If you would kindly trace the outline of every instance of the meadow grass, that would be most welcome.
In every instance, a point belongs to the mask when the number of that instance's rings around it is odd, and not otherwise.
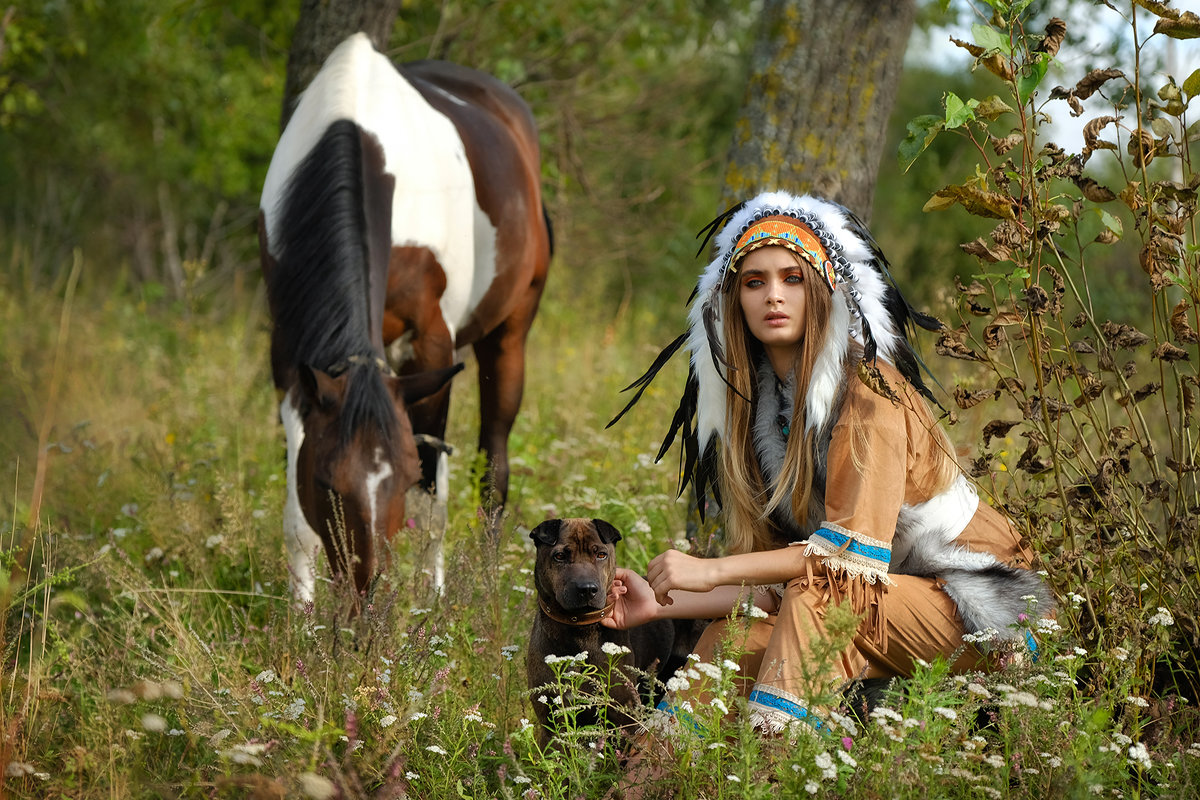
[[[592,306],[566,278],[555,279],[531,338],[527,392],[512,440],[512,489],[498,542],[485,538],[472,481],[477,408],[472,366],[456,380],[448,441],[454,446],[447,587],[437,596],[422,563],[423,535],[399,535],[391,570],[361,617],[351,620],[345,589],[322,581],[312,610],[290,604],[281,527],[285,454],[267,362],[267,323],[259,300],[168,304],[130,289],[83,285],[67,304],[66,293],[0,283],[1,354],[0,407],[4,526],[0,596],[5,603],[0,797],[175,797],[586,798],[602,796],[621,775],[614,741],[599,730],[563,731],[557,746],[540,752],[530,720],[543,691],[529,692],[523,667],[533,615],[531,527],[552,516],[602,516],[623,531],[617,557],[633,569],[685,537],[686,503],[676,500],[675,450],[659,465],[653,461],[684,377],[682,359],[667,369],[633,412],[610,430],[604,426],[625,402],[618,390],[638,376],[683,319],[683,308],[629,307],[619,316]],[[949,675],[944,663],[925,665],[866,718],[845,717],[837,736],[761,739],[718,705],[695,711],[711,731],[707,739],[681,737],[654,788],[688,797],[1190,797],[1200,793],[1200,755],[1195,712],[1175,697],[1138,694],[1137,652],[1085,652],[1074,644],[1075,603],[1067,596],[1055,624],[1040,623],[1040,654],[989,674]],[[726,665],[692,665],[677,680],[707,685],[732,713],[740,707]],[[578,690],[584,678],[566,663],[560,681]],[[1171,618],[1165,610],[1148,623],[1166,637]]]

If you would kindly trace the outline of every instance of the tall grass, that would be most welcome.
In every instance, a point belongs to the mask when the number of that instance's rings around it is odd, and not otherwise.
[[[484,538],[470,485],[476,409],[471,370],[457,379],[449,440],[455,445],[448,586],[439,598],[420,568],[420,539],[399,538],[388,591],[353,622],[340,588],[322,582],[311,615],[290,605],[281,532],[283,448],[266,361],[265,319],[254,303],[205,311],[143,303],[135,294],[85,284],[74,299],[46,454],[44,500],[36,520],[28,517],[39,426],[59,335],[63,294],[5,285],[0,293],[4,357],[4,543],[3,793],[15,797],[598,797],[619,775],[615,752],[597,731],[564,737],[565,745],[542,754],[537,748],[522,660],[533,615],[528,529],[548,516],[573,515],[606,517],[625,533],[618,558],[634,568],[684,536],[686,504],[676,503],[674,463],[651,463],[683,376],[678,363],[646,394],[637,410],[610,431],[603,426],[624,401],[618,392],[653,356],[658,335],[645,333],[652,310],[633,308],[621,322],[574,302],[566,285],[553,290],[532,335],[527,400],[513,436],[512,496],[498,544]],[[683,745],[659,784],[704,797],[831,795],[854,797],[1139,795],[1184,796],[1200,787],[1194,715],[1168,698],[1134,696],[1132,666],[1119,651],[1083,655],[1066,634],[1047,635],[1040,660],[987,676],[949,677],[940,663],[924,668],[875,715],[833,740],[762,741],[735,722],[710,720],[724,735]],[[1088,658],[1101,658],[1129,677],[1096,696],[1081,691],[1076,672]],[[1069,600],[1060,622],[1069,629],[1074,618]]]

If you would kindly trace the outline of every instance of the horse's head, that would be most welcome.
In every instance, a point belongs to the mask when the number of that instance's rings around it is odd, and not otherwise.
[[[335,576],[353,575],[355,589],[361,594],[386,564],[387,542],[404,523],[406,491],[420,478],[420,465],[406,406],[439,391],[462,366],[398,378],[368,361],[334,375],[302,366],[297,381],[287,398],[293,420],[289,426],[289,490],[306,528],[320,539]],[[298,552],[315,549],[311,534],[291,543],[293,573],[302,571],[306,565],[297,561]],[[311,599],[311,576],[296,573],[294,589],[302,599]],[[311,571],[311,551],[305,555]]]

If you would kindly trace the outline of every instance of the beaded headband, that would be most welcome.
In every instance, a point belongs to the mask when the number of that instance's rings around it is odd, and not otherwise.
[[[837,288],[837,276],[833,263],[828,257],[824,246],[812,229],[795,218],[783,216],[771,216],[760,220],[751,225],[739,238],[730,254],[728,272],[736,273],[740,261],[752,251],[768,246],[781,246],[798,254],[814,268],[824,279],[831,291]]]

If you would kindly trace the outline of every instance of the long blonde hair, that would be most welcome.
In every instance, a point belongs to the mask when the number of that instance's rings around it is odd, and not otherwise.
[[[767,486],[754,444],[755,417],[758,405],[758,370],[763,367],[762,347],[748,330],[739,297],[740,282],[731,271],[721,288],[722,320],[727,368],[726,404],[727,414],[720,451],[722,504],[724,508],[726,549],[729,554],[774,549],[783,544],[782,533],[771,519],[772,513],[788,504],[793,518],[803,525],[812,501],[816,458],[815,433],[806,426],[806,390],[812,379],[815,362],[825,348],[833,296],[826,283],[806,270],[805,320],[803,341],[799,342],[793,370],[796,386],[784,460],[774,487]],[[932,432],[944,457],[938,471],[938,484],[943,490],[960,474],[946,433],[935,422]],[[851,443],[852,462],[859,466],[858,454],[866,444],[864,431],[856,427],[857,436]],[[906,393],[916,402],[925,402],[913,393]],[[793,253],[799,263],[808,264]]]

